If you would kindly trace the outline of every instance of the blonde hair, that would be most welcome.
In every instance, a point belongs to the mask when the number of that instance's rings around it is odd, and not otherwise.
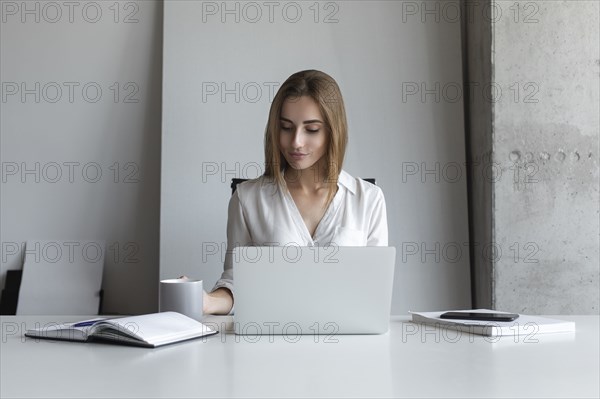
[[[292,74],[280,87],[272,102],[265,132],[264,144],[265,158],[265,176],[273,179],[281,186],[285,184],[283,173],[288,165],[279,148],[279,136],[281,129],[280,119],[283,103],[290,98],[298,98],[302,96],[307,96],[314,100],[318,106],[324,121],[324,126],[327,137],[327,149],[325,155],[325,173],[326,179],[325,183],[329,185],[326,205],[330,203],[336,193],[339,174],[341,172],[348,138],[346,113],[341,92],[335,80],[325,73],[317,70],[306,70]]]

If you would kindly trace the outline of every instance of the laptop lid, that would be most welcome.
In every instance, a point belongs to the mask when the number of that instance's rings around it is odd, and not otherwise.
[[[236,247],[233,252],[233,267],[235,290],[234,330],[236,334],[259,335],[281,334],[286,335],[317,334],[378,334],[388,331],[390,314],[396,251],[394,247],[303,247],[291,245],[264,247]]]

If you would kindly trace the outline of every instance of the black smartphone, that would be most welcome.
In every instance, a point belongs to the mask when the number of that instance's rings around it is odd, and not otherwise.
[[[440,318],[445,319],[472,320],[483,321],[487,321],[506,322],[513,321],[519,317],[519,314],[505,313],[494,313],[472,312],[448,312],[441,314]]]

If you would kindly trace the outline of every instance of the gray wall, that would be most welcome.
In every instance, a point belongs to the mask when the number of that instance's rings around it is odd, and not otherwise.
[[[115,7],[113,2],[77,2],[71,16],[64,2],[2,2],[1,57],[2,102],[1,107],[1,152],[2,174],[1,197],[2,287],[7,269],[21,269],[24,242],[31,239],[54,240],[65,249],[61,256],[69,256],[64,241],[105,240],[107,245],[103,285],[105,292],[104,311],[110,313],[141,313],[153,311],[157,305],[159,220],[162,39],[162,1],[121,2]],[[23,95],[22,84],[33,93]],[[41,248],[37,256],[46,256]],[[68,87],[74,88],[71,99]],[[25,8],[34,12],[27,15]]]
[[[349,116],[350,138],[345,169],[357,176],[376,177],[387,201],[390,243],[397,248],[396,274],[392,312],[469,307],[470,297],[464,130],[462,97],[453,91],[462,86],[460,23],[458,19],[424,23],[421,16],[425,6],[421,2],[351,1],[321,3],[316,23],[313,3],[299,1],[302,14],[295,23],[297,9],[287,8],[292,2],[277,3],[270,23],[268,8],[243,8],[243,2],[227,2],[230,13],[225,13],[222,2],[167,1],[165,7],[160,278],[172,278],[183,274],[204,279],[208,290],[221,274],[224,254],[227,205],[231,194],[229,183],[232,177],[257,177],[263,170],[263,135],[271,99],[278,86],[293,72],[310,68],[321,69],[332,75],[340,84]],[[443,3],[425,2],[440,8]]]
[[[486,305],[488,301],[497,309],[528,313],[563,314],[599,314],[599,176],[598,172],[600,35],[598,20],[600,3],[591,1],[537,2],[521,3],[517,11],[512,1],[482,2],[500,11],[494,18],[480,18],[468,26],[470,79],[480,83],[493,82],[496,94],[487,93],[488,103],[470,103],[471,109],[469,142],[473,160],[493,150],[492,157],[487,163],[496,173],[491,180],[475,181],[471,198],[480,206],[474,215],[474,222],[480,230],[473,236],[474,240],[491,238],[496,252],[475,262],[475,274],[479,276],[478,304]]]

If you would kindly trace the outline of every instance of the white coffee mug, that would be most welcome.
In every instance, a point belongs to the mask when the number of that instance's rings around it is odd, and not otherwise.
[[[184,277],[176,279],[169,279],[160,281],[159,294],[159,312],[174,311],[185,315],[198,321],[201,321],[203,316],[203,281],[199,280],[189,279]]]

